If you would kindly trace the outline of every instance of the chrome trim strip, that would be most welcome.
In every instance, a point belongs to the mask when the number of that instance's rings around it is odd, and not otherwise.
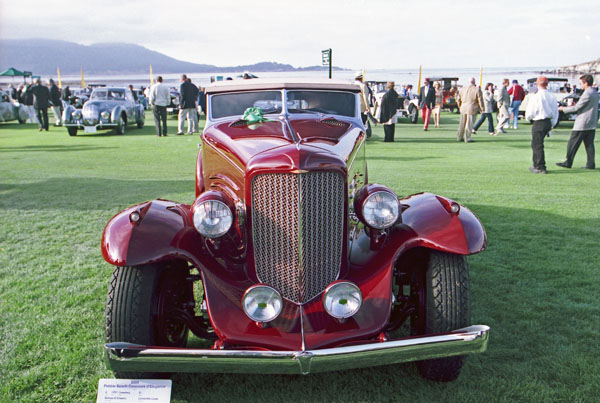
[[[203,349],[168,348],[156,348],[126,343],[111,343],[104,345],[108,367],[114,371],[135,372],[196,372],[219,373],[260,373],[301,374],[342,370],[446,357],[485,352],[489,338],[489,327],[484,325],[475,325],[449,333],[344,347],[301,351],[211,350]]]

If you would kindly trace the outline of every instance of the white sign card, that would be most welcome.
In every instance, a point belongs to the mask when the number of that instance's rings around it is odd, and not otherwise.
[[[131,379],[100,379],[98,386],[97,403],[170,403],[171,392],[172,384],[172,380],[146,379],[135,380]]]

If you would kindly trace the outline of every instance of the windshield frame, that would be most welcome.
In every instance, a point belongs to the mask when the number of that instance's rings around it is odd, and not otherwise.
[[[360,93],[356,93],[349,91],[325,89],[311,89],[295,88],[293,89],[271,89],[244,91],[227,92],[227,94],[236,94],[254,92],[279,92],[281,95],[282,107],[280,112],[265,113],[265,116],[308,116],[312,115],[323,116],[330,116],[339,117],[345,119],[360,119],[360,110],[359,97]],[[301,112],[290,112],[288,106],[288,92],[309,92],[344,93],[351,94],[354,98],[354,116],[339,115],[334,113],[327,113],[311,111]],[[208,95],[207,109],[209,122],[216,122],[224,120],[229,120],[237,118],[240,119],[244,115],[233,115],[216,118],[213,117],[212,100],[213,97],[226,94],[226,93],[216,93]]]

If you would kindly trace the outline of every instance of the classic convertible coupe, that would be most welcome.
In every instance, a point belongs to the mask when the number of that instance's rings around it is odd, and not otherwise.
[[[485,351],[490,328],[471,324],[471,302],[468,265],[465,256],[482,251],[486,245],[485,231],[475,214],[449,198],[426,193],[399,198],[389,187],[368,182],[365,130],[360,118],[359,87],[345,82],[270,81],[259,79],[215,83],[207,88],[207,122],[197,160],[195,198],[190,205],[159,199],[134,205],[111,218],[104,231],[101,245],[104,259],[115,267],[108,291],[105,326],[107,363],[117,377],[145,377],[176,372],[292,373],[301,374],[416,361],[421,375],[431,380],[448,381],[458,377],[466,354]],[[197,337],[188,341],[190,331]]]
[[[118,134],[124,134],[128,123],[132,124],[136,123],[138,128],[144,127],[145,113],[143,106],[135,100],[130,90],[125,88],[97,87],[92,91],[89,101],[84,103],[82,109],[77,109],[70,105],[64,109],[62,118],[70,136],[76,136],[79,128],[83,128],[85,133],[96,133],[98,129],[115,128]]]

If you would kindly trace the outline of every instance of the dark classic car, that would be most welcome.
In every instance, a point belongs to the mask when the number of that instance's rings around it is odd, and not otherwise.
[[[76,136],[78,129],[83,128],[85,133],[96,133],[98,129],[106,129],[115,128],[118,134],[124,134],[126,129],[126,124],[137,124],[137,128],[143,128],[145,119],[145,112],[143,106],[134,100],[133,96],[130,90],[125,88],[103,87],[93,89],[89,101],[85,102],[82,109],[77,109],[70,105],[65,107],[62,118],[70,136]]]
[[[115,267],[109,287],[106,309],[106,353],[108,365],[118,377],[145,377],[174,372],[275,373],[301,374],[416,361],[422,376],[445,382],[458,377],[466,354],[485,351],[489,335],[488,326],[471,324],[469,272],[465,256],[482,251],[486,245],[485,231],[474,213],[449,198],[426,193],[398,198],[389,187],[368,182],[365,129],[360,118],[359,86],[345,82],[273,81],[258,79],[215,83],[207,87],[207,122],[196,164],[196,197],[190,205],[159,199],[134,205],[113,217],[104,229],[101,248],[104,259]],[[189,330],[202,341],[187,342]]]
[[[20,123],[25,123],[29,116],[27,110],[26,112],[25,106],[16,102],[11,100],[8,93],[4,91],[0,91],[0,122],[5,122],[9,121],[16,120]]]
[[[452,114],[455,110],[459,110],[456,99],[458,94],[458,82],[459,78],[455,77],[430,77],[430,81],[435,82],[439,82],[441,86],[443,93],[443,100],[442,109],[448,109]]]

